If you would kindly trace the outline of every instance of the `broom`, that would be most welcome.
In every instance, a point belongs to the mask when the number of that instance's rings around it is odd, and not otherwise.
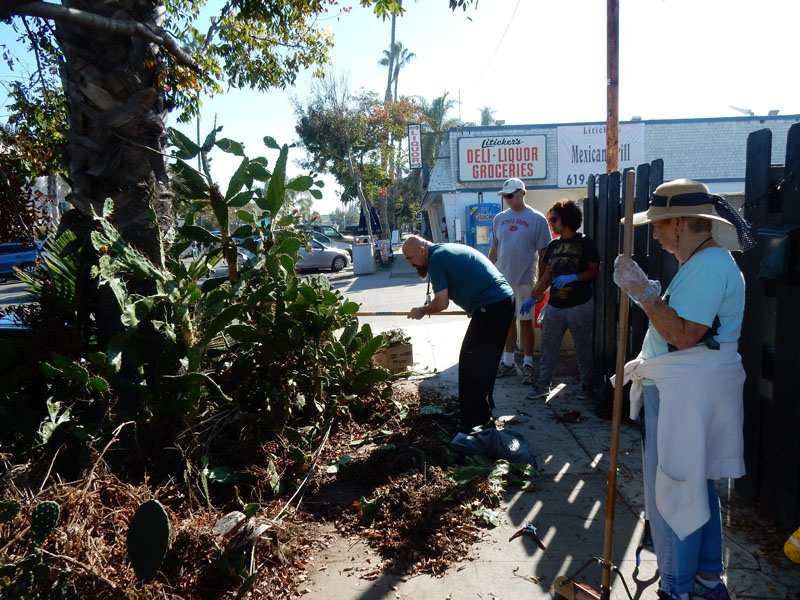
[[[619,307],[616,364],[616,373],[614,389],[611,431],[611,443],[607,484],[607,495],[605,517],[603,556],[600,562],[602,571],[601,587],[599,592],[586,584],[572,581],[562,576],[555,579],[552,592],[567,600],[606,600],[610,598],[612,572],[615,568],[613,564],[613,541],[616,493],[617,468],[624,385],[623,374],[626,356],[629,313],[629,296],[622,292]],[[624,207],[623,254],[628,257],[632,255],[633,235],[634,190],[635,173],[629,170],[625,175],[624,186]]]

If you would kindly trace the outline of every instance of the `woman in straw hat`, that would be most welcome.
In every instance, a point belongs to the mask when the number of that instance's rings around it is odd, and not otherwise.
[[[636,419],[643,404],[645,413],[645,498],[661,580],[660,598],[690,598],[729,599],[722,577],[722,535],[719,500],[715,484],[717,479],[741,477],[744,473],[742,391],[745,375],[737,349],[745,303],[744,279],[729,251],[718,244],[711,233],[714,221],[736,228],[740,245],[746,251],[754,242],[748,225],[722,197],[711,194],[704,184],[680,178],[657,187],[647,211],[634,215],[634,225],[652,224],[653,236],[681,265],[663,296],[658,282],[650,280],[632,259],[620,255],[615,262],[614,282],[646,312],[650,322],[640,355],[625,366],[625,379],[633,382],[631,393],[631,417]]]

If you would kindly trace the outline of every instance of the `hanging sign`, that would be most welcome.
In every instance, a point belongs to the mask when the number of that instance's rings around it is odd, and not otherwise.
[[[596,124],[557,127],[558,145],[558,187],[563,188],[583,187],[587,184],[589,175],[593,174],[598,175],[606,172],[606,125],[602,123]],[[630,123],[619,125],[619,171],[631,167],[635,168],[645,162],[645,123]]]
[[[527,135],[515,136],[508,136],[476,137],[462,137],[458,139],[459,181],[485,181],[504,180],[513,177],[523,179],[546,179],[546,135]]]
[[[409,168],[414,169],[422,168],[422,156],[421,133],[421,129],[419,124],[409,124],[408,127],[409,151]]]

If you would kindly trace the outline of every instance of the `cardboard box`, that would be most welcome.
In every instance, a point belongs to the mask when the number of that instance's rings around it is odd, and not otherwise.
[[[373,357],[373,361],[376,365],[384,367],[394,373],[404,372],[413,365],[413,354],[412,345],[408,343],[404,343],[379,350]]]

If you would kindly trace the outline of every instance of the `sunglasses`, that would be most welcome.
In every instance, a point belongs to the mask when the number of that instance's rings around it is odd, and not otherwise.
[[[509,200],[510,199],[514,197],[514,193],[503,193],[502,195],[503,199]]]

